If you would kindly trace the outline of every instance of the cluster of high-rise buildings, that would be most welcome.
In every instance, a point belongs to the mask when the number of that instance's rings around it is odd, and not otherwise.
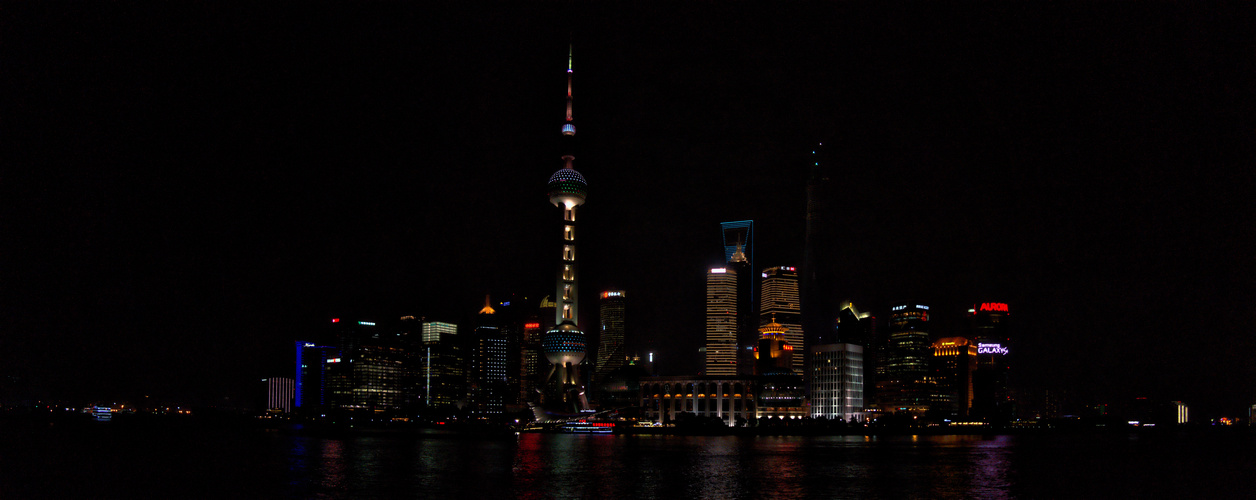
[[[272,377],[268,386],[268,407],[323,416],[332,412],[363,411],[393,415],[465,416],[494,420],[544,402],[576,412],[589,406],[585,392],[587,387],[600,398],[595,382],[614,381],[621,372],[637,367],[638,359],[624,356],[625,292],[607,291],[601,294],[600,354],[596,359],[583,359],[583,337],[568,334],[553,318],[562,314],[559,303],[549,297],[539,300],[517,299],[486,302],[476,315],[475,324],[464,326],[410,316],[388,321],[363,321],[331,317],[324,329],[309,340],[296,342],[294,378]],[[580,390],[564,400],[572,387]]]
[[[898,303],[889,308],[885,322],[845,301],[817,332],[805,332],[799,270],[791,266],[753,268],[754,221],[723,222],[726,264],[707,269],[704,374],[692,377],[654,377],[643,382],[642,403],[646,416],[664,423],[680,413],[694,412],[703,417],[716,417],[730,424],[747,417],[822,417],[852,422],[891,416],[957,421],[1010,419],[1012,409],[1008,383],[1010,363],[1009,309],[1007,303],[978,303],[967,311],[964,331],[942,336],[932,327],[930,306],[912,302]],[[740,405],[724,407],[723,398],[746,400]]]
[[[978,303],[968,311],[969,329],[959,335],[939,335],[932,328],[930,307],[912,301],[891,306],[884,324],[848,302],[837,307],[819,294],[801,296],[799,268],[787,265],[757,267],[753,220],[721,223],[724,264],[706,271],[704,373],[688,376],[650,377],[652,358],[627,357],[625,352],[626,292],[616,289],[600,293],[597,357],[589,357],[588,336],[579,323],[578,213],[587,196],[587,181],[574,167],[571,57],[569,53],[562,167],[548,178],[548,199],[559,211],[554,221],[555,293],[541,300],[485,301],[473,325],[466,327],[409,316],[384,324],[368,321],[332,319],[321,338],[297,342],[294,380],[272,383],[272,387],[293,392],[287,409],[316,412],[343,411],[461,412],[475,418],[494,419],[528,407],[536,420],[559,420],[611,408],[664,424],[688,413],[732,425],[752,419],[822,417],[856,422],[887,415],[949,419],[992,419],[1009,414],[1008,373],[1008,305],[1003,303]],[[820,213],[815,198],[818,160],[808,187],[807,277],[814,282],[819,258],[813,248],[822,244],[811,237]],[[805,323],[802,299],[808,299],[813,320]],[[270,398],[272,404],[286,400],[282,395]]]

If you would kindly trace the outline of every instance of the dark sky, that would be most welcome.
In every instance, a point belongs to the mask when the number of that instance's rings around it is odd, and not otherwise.
[[[693,372],[702,338],[704,270],[720,260],[719,221],[755,219],[759,266],[801,263],[808,161],[816,143],[826,144],[828,261],[838,271],[834,294],[882,317],[893,300],[932,304],[939,335],[956,334],[963,310],[976,301],[1008,302],[1015,322],[1018,377],[1028,386],[1068,388],[1082,403],[1143,395],[1184,401],[1203,412],[1236,414],[1256,400],[1253,242],[1254,18],[1252,5],[865,7],[846,6],[766,8],[660,5],[638,8],[552,3],[472,10],[391,3],[254,6],[20,3],[0,13],[3,171],[3,312],[0,364],[8,393],[115,399],[143,394],[208,401],[239,396],[252,380],[289,371],[292,340],[307,337],[331,317],[391,318],[411,314],[466,323],[487,294],[517,293],[533,300],[552,291],[559,212],[545,200],[545,181],[559,167],[567,43],[575,44],[576,165],[591,185],[581,222],[583,324],[596,321],[593,293],[610,286],[628,291],[630,348],[657,344],[664,372]]]

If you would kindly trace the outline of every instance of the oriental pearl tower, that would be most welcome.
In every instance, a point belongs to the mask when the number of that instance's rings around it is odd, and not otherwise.
[[[576,131],[572,115],[572,55],[569,47],[567,79],[566,120],[561,129],[564,139],[564,166],[550,177],[548,183],[548,197],[553,205],[562,209],[562,222],[561,226],[562,250],[557,272],[555,327],[546,332],[542,341],[542,349],[551,366],[544,385],[546,406],[556,406],[559,402],[567,409],[588,409],[579,373],[579,366],[585,358],[586,338],[578,326],[578,266],[576,256],[576,234],[577,208],[584,203],[587,192],[587,184],[583,176],[572,167],[574,159],[571,144]]]

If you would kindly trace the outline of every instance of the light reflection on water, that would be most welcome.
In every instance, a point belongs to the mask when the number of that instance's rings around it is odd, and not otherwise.
[[[1043,498],[1087,496],[1095,491],[1117,493],[1132,483],[1150,483],[1137,489],[1154,494],[1158,478],[1137,475],[1160,459],[1181,453],[1182,443],[1109,442],[1078,437],[1061,442],[1053,438],[1014,436],[823,436],[819,437],[647,436],[526,434],[501,438],[449,435],[325,438],[284,436],[288,479],[283,495],[292,498],[320,498],[418,496],[441,498],[719,498]],[[1104,490],[1092,490],[1060,478],[1081,473],[1090,480],[1105,479],[1092,470],[1099,460],[1133,463]],[[1250,469],[1251,458],[1232,467]]]
[[[576,498],[649,498],[674,497],[733,499],[740,498],[921,498],[1007,498],[1010,437],[987,439],[972,436],[886,437],[844,436],[806,437],[666,436],[629,436],[541,434],[522,434],[510,439],[492,439],[461,436],[320,438],[291,436],[286,461],[289,479],[286,495],[293,498],[323,498],[403,495],[407,492],[437,497]]]
[[[180,492],[180,496],[215,498],[373,498],[410,497],[465,499],[492,498],[975,498],[1249,498],[1256,489],[1256,432],[1227,432],[1206,429],[1137,434],[1114,433],[995,436],[840,436],[806,437],[513,435],[488,437],[447,434],[363,434],[333,438],[219,429],[94,428],[77,430],[39,429],[0,433],[0,498],[87,498],[135,490]],[[81,450],[109,450],[107,460]]]

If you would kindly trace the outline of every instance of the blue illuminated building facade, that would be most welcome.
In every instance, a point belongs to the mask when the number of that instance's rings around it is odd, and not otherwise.
[[[295,408],[316,411],[328,404],[327,395],[327,361],[338,357],[338,349],[331,346],[320,346],[313,342],[303,341],[296,341],[294,404]]]

